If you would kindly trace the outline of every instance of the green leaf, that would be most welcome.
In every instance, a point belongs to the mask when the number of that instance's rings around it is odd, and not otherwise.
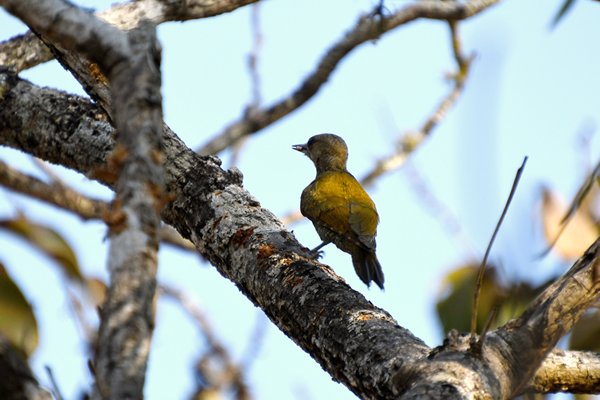
[[[76,256],[70,245],[66,241],[60,234],[51,228],[33,222],[22,216],[12,219],[0,220],[0,228],[19,236],[38,249],[56,261],[66,274],[68,278],[81,282],[84,281]]]
[[[496,270],[493,266],[488,266],[485,273],[481,289],[480,299],[477,322],[477,329],[479,333],[495,308],[497,312],[490,328],[492,329],[503,324],[522,313],[530,302],[546,287],[554,280],[551,279],[539,286],[535,287],[523,282],[516,282],[507,287],[503,287],[498,280]],[[470,330],[470,320],[475,282],[479,266],[474,264],[468,264],[455,269],[447,274],[443,281],[441,294],[436,305],[438,316],[445,332],[454,329],[465,332]]]
[[[473,300],[474,289],[479,265],[470,264],[460,267],[447,274],[442,284],[442,292],[438,299],[436,306],[438,316],[445,332],[454,329],[465,332],[470,330],[470,318]],[[477,322],[477,329],[480,331],[488,318],[494,307],[502,296],[502,289],[497,281],[495,271],[493,267],[488,267],[485,273],[481,289],[479,308]]]
[[[36,349],[38,342],[38,331],[37,322],[31,306],[19,288],[11,278],[2,264],[0,264],[0,333],[4,336],[17,348],[21,350],[24,354],[28,356]]]

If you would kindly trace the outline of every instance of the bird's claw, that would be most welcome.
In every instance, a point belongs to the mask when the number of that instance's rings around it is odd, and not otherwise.
[[[324,252],[325,251],[321,250],[314,249],[309,251],[309,257],[314,260],[318,260],[324,256]]]

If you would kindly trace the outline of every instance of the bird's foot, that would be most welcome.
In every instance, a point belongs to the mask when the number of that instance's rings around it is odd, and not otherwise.
[[[324,242],[323,242],[319,245],[313,249],[309,251],[309,257],[315,260],[317,260],[321,258],[324,254],[325,253],[321,250],[319,250],[328,244],[330,243],[326,241]]]
[[[309,251],[309,257],[314,260],[318,260],[324,256],[324,251],[317,248],[314,249]]]

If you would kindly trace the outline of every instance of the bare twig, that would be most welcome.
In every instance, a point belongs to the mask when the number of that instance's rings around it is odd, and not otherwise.
[[[260,27],[260,3],[255,3],[251,8],[251,33],[253,38],[252,47],[248,56],[247,63],[251,86],[251,99],[249,103],[246,107],[245,114],[251,113],[258,109],[261,104],[261,92],[260,85],[261,81],[258,67],[259,57],[262,45],[263,36]],[[243,139],[233,144],[230,162],[230,166],[237,166],[238,159],[246,141]]]
[[[445,20],[460,20],[468,18],[488,8],[499,0],[472,0],[465,3],[459,2],[445,2],[426,0],[413,3],[389,15],[381,14],[379,5],[375,6],[374,10],[359,19],[355,26],[327,51],[313,71],[289,95],[272,105],[245,115],[237,121],[229,125],[220,133],[198,150],[199,154],[216,154],[242,138],[258,131],[278,120],[300,107],[313,97],[329,78],[342,59],[358,46],[364,43],[378,38],[383,34],[409,22],[422,18]]]
[[[507,212],[517,187],[527,161],[528,157],[526,156],[517,171],[508,197],[503,210],[494,230],[491,238],[486,249],[485,253],[479,268],[474,293],[473,304],[471,312],[471,336],[475,339],[477,321],[477,317],[481,288],[488,257],[497,234]]]
[[[41,159],[36,157],[32,157],[33,160],[37,167],[52,180],[54,184],[62,186],[68,186],[64,180],[56,173],[48,163]]]
[[[46,365],[45,368],[47,374],[50,380],[52,387],[52,391],[56,400],[63,400],[64,398],[61,392],[56,380],[53,372],[50,366]]]

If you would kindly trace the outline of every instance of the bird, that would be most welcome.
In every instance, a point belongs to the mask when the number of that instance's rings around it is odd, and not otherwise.
[[[329,243],[333,243],[341,250],[350,254],[355,271],[360,279],[369,287],[372,281],[384,290],[384,275],[376,254],[376,234],[379,217],[374,202],[353,175],[347,170],[348,148],[345,142],[340,136],[329,133],[314,135],[304,144],[293,145],[292,149],[303,153],[313,162],[316,169],[316,177],[302,192],[300,206],[302,215],[310,220],[323,242],[310,252],[314,259],[321,255],[320,249]]]

